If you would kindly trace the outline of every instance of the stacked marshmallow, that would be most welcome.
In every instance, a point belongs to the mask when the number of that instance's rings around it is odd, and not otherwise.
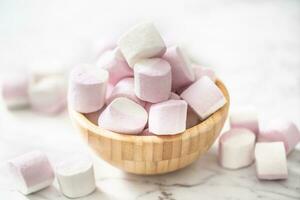
[[[188,128],[192,127],[208,117],[222,107],[226,102],[225,97],[215,83],[216,79],[214,72],[198,66],[196,70],[188,57],[182,47],[177,45],[167,47],[155,26],[151,22],[146,22],[133,27],[127,32],[121,36],[115,49],[104,52],[94,66],[89,69],[87,69],[82,66],[76,67],[71,74],[69,86],[69,104],[77,111],[83,113],[88,117],[93,117],[88,113],[97,113],[98,119],[98,124],[93,118],[93,123],[112,131],[125,134],[154,135],[172,135],[184,132]]]

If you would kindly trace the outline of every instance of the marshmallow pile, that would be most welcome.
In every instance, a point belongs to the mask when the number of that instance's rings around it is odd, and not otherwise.
[[[13,159],[8,162],[10,169],[11,174],[14,180],[15,186],[17,190],[26,195],[36,192],[45,188],[49,186],[53,183],[55,177],[55,173],[61,192],[66,196],[72,198],[76,198],[88,195],[94,191],[96,187],[95,182],[94,174],[93,165],[92,161],[85,156],[77,156],[66,160],[58,164],[54,170],[46,155],[39,151],[33,151]]]
[[[121,36],[115,48],[103,52],[95,65],[79,65],[73,69],[70,76],[69,87],[68,102],[73,109],[83,114],[95,124],[111,131],[126,134],[151,135],[172,135],[182,133],[188,128],[195,126],[202,120],[204,120],[227,103],[223,94],[215,83],[216,79],[215,73],[211,70],[192,63],[190,59],[181,46],[177,45],[166,47],[164,41],[153,23],[147,22],[137,25]]]
[[[260,179],[270,180],[283,179],[288,179],[287,161],[286,157],[295,147],[300,140],[300,132],[296,125],[293,122],[281,120],[275,120],[267,122],[263,121],[259,121],[257,113],[253,107],[244,107],[246,108],[239,109],[232,113],[230,117],[230,123],[231,129],[228,131],[222,134],[219,140],[219,162],[222,167],[230,169],[239,169],[250,165],[255,161],[257,176]]]

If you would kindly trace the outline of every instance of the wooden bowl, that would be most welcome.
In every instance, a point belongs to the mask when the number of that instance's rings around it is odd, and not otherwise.
[[[196,160],[210,148],[218,136],[226,120],[229,107],[229,95],[227,90],[223,83],[219,79],[216,83],[224,94],[228,102],[221,108],[204,121],[180,134],[169,136],[147,136],[125,135],[109,131],[95,125],[87,119],[84,115],[73,110],[69,106],[69,112],[72,122],[79,130],[84,139],[97,155],[112,165],[130,173],[148,175],[161,174],[171,172],[183,168],[187,166]]]

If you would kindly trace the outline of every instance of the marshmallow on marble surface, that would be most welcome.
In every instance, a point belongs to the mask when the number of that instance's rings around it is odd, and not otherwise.
[[[136,63],[134,69],[134,77],[135,85],[134,83],[135,94],[141,99],[148,102],[155,103],[163,101],[168,99],[170,95],[171,91],[172,78],[171,75],[171,68],[168,62],[158,58],[154,58],[150,59],[145,59]]]
[[[202,120],[206,118],[219,109],[226,103],[226,100],[221,90],[217,87],[213,81],[208,78],[208,77],[205,76],[195,82],[184,91],[180,94],[181,98],[185,100],[198,115]]]
[[[56,168],[56,174],[60,189],[62,193],[66,196],[70,198],[76,198],[85,196],[93,192],[96,187],[94,174],[93,165],[92,161],[85,157],[77,156],[60,163]]]
[[[215,73],[214,70],[210,69],[211,68],[204,67],[194,64],[193,63],[193,68],[195,76],[196,81],[197,80],[204,76],[206,76],[210,78],[211,80],[215,82],[217,78]]]
[[[256,167],[257,177],[260,179],[272,180],[281,179],[287,179],[288,175],[287,162],[286,158],[286,154],[283,142],[275,142],[267,143],[261,142],[263,143],[256,143],[255,150],[255,155]]]
[[[115,132],[129,134],[137,134],[142,132],[147,122],[148,116],[147,112],[142,106],[127,98],[120,97],[113,100],[100,115],[98,122],[98,125],[101,127]]]
[[[230,119],[230,124],[231,128],[245,128],[250,130],[256,134],[257,135],[259,131],[258,118],[257,113],[254,107],[249,107],[251,106],[247,107],[239,108],[231,112]]]
[[[133,75],[133,71],[128,65],[126,61],[123,57],[121,52],[120,52],[119,48],[115,48],[114,50],[107,51],[103,53],[97,62],[97,66],[98,66],[103,69],[106,69],[109,73],[109,83],[113,85],[114,85],[122,79],[126,77],[134,76]]]
[[[276,120],[265,123],[264,122],[260,124],[260,131],[258,135],[258,142],[273,142],[280,141],[284,143],[285,149],[287,154],[289,154],[294,148],[300,140],[300,132],[296,125],[292,122],[290,121],[278,120],[280,119]]]
[[[255,138],[255,134],[249,130],[247,129],[237,128],[235,129],[231,129],[223,134],[221,136],[219,140],[219,164],[225,168],[232,169],[237,169],[248,166],[249,165],[253,163],[254,157]]]
[[[83,113],[87,113],[94,112],[100,109],[104,106],[105,102],[106,95],[107,83],[109,75],[106,70],[94,67],[94,66],[83,65],[73,69],[70,76],[69,91],[69,102],[74,109],[79,112]]]
[[[26,195],[40,190],[47,187],[53,183],[54,177],[54,173],[49,161],[47,157],[44,153],[37,151],[31,152],[18,157],[10,161],[9,162],[9,166],[16,185],[17,190]]]
[[[145,22],[147,23],[142,23],[137,25],[132,28],[119,39],[118,44],[122,53],[130,66],[133,68],[136,62],[142,59],[155,57],[163,55],[165,53],[166,49],[165,43],[153,23],[149,22]]]
[[[180,133],[186,130],[187,103],[185,101],[181,100],[169,100],[160,103],[154,104],[150,107],[149,116],[149,121],[148,123],[149,127],[149,131],[157,135],[172,135]]]
[[[132,78],[124,78],[116,84],[111,93],[109,97],[106,101],[107,106],[109,104],[115,99],[119,97],[125,97],[132,100],[137,103],[144,107],[145,106],[145,102],[137,97],[134,90],[134,79]]]
[[[195,79],[195,77],[191,62],[188,57],[180,46],[172,46],[168,48],[166,52],[163,56],[162,58],[169,62],[171,66],[172,78],[172,90],[176,91],[183,87],[190,85]]]

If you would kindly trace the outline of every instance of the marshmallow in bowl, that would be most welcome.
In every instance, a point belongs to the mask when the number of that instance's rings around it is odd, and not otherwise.
[[[169,98],[171,91],[171,84],[172,79],[171,74],[171,68],[169,63],[159,58],[153,58],[151,59],[145,59],[140,61],[135,64],[134,71],[134,77],[135,85],[134,83],[135,94],[141,99],[148,102],[155,103],[167,100]]]
[[[101,127],[115,132],[129,134],[137,134],[142,132],[147,122],[148,116],[146,110],[142,106],[131,100],[127,98],[123,97],[118,97],[112,101],[100,115],[98,122],[98,125]]]
[[[47,187],[53,183],[54,177],[54,173],[49,161],[46,155],[39,151],[35,151],[28,153],[18,157],[8,162],[10,169],[11,173],[14,179],[17,190],[26,195],[40,190]]]
[[[103,53],[98,60],[96,65],[101,68],[107,70],[109,73],[109,83],[113,85],[114,85],[122,79],[126,77],[134,76],[133,75],[133,71],[128,65],[126,61],[121,53],[119,48],[115,48],[114,50],[110,50]]]
[[[152,136],[156,134],[151,133],[148,128],[146,129],[144,129],[142,133],[138,135],[143,136]]]
[[[180,96],[173,92],[171,92],[169,97],[168,100],[181,100]],[[154,103],[146,102],[144,107],[147,112],[149,113],[150,107],[154,104],[156,103]]]
[[[86,157],[77,156],[64,161],[56,166],[56,174],[60,189],[62,193],[66,196],[70,198],[76,198],[85,196],[91,193],[95,190],[96,186],[95,181],[93,165],[92,161]]]
[[[200,123],[200,119],[198,115],[195,112],[190,106],[188,106],[187,113],[186,127],[187,129],[199,124]]]
[[[130,67],[134,67],[135,63],[140,60],[147,58],[158,57],[164,54],[166,50],[165,44],[162,38],[153,23],[149,22],[145,22],[137,25],[132,28],[126,33],[122,35],[118,42],[118,46],[119,46],[121,51],[128,63]]]
[[[283,142],[273,142],[267,143],[263,142],[256,143],[255,150],[256,172],[259,179],[269,180],[286,179],[287,179],[288,175],[287,163],[286,156],[285,148]]]
[[[168,61],[171,66],[172,78],[172,90],[176,91],[191,84],[195,79],[195,77],[191,62],[186,54],[182,48],[183,47],[177,46],[179,45],[175,45],[168,48],[166,52],[163,56],[162,58],[167,61]]]
[[[210,69],[211,68],[204,67],[194,64],[193,63],[193,68],[195,76],[196,81],[197,80],[204,76],[208,76],[212,81],[216,82],[216,80],[217,78],[215,73],[214,70]]]
[[[206,118],[219,109],[226,103],[226,100],[222,92],[215,84],[211,79],[205,76],[195,82],[191,85],[185,90],[180,94],[181,98],[185,100],[198,115],[202,120]]]
[[[254,157],[255,138],[255,134],[249,130],[240,128],[234,128],[236,129],[231,129],[223,134],[221,136],[219,140],[219,162],[222,167],[230,169],[237,169],[248,166],[253,163]]]
[[[185,101],[181,100],[168,100],[160,103],[154,104],[150,107],[149,114],[149,120],[148,124],[150,133],[153,133],[157,135],[172,135],[180,133],[186,130],[187,103]]]
[[[70,75],[69,92],[68,96],[70,105],[77,111],[83,113],[87,113],[94,112],[100,109],[104,106],[105,102],[107,85],[109,75],[107,71],[103,69],[97,68],[95,66],[81,65],[82,66],[75,67],[72,71]]]

